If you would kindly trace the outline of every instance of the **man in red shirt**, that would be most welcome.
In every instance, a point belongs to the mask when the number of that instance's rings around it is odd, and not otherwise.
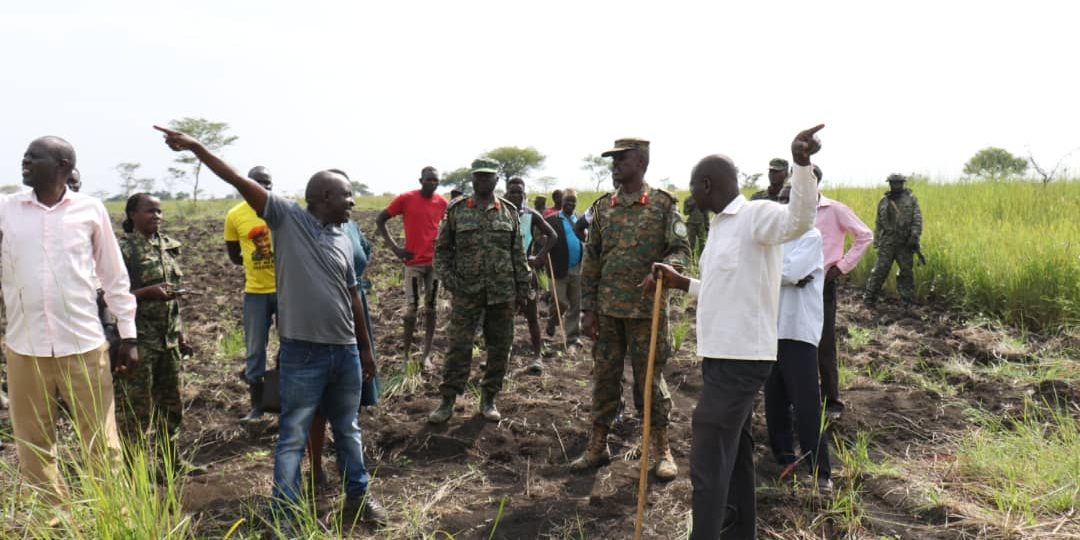
[[[430,356],[436,320],[436,307],[435,302],[438,286],[432,265],[434,254],[434,246],[439,224],[445,213],[448,203],[443,197],[435,192],[439,182],[437,169],[429,166],[423,169],[419,181],[422,188],[398,195],[378,216],[376,220],[378,231],[392,251],[405,264],[404,285],[408,301],[404,324],[405,357],[408,361],[410,356],[421,291],[424,296],[424,314],[425,340],[421,363],[423,370],[427,371],[433,367]],[[402,215],[405,234],[405,247],[400,247],[385,227],[388,220],[398,215]]]

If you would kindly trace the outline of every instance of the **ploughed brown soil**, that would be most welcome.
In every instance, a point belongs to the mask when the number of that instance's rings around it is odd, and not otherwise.
[[[523,317],[519,317],[511,374],[497,403],[505,419],[494,425],[477,416],[477,399],[469,393],[459,399],[454,416],[445,427],[429,427],[424,418],[438,404],[438,372],[424,375],[420,390],[389,396],[361,418],[372,492],[390,510],[391,522],[385,530],[363,529],[357,537],[402,538],[446,538],[439,531],[463,538],[526,538],[629,538],[633,531],[638,475],[638,461],[621,457],[636,446],[640,432],[627,382],[624,398],[628,408],[609,439],[614,463],[587,474],[571,473],[566,464],[585,448],[589,428],[591,344],[563,355],[560,342],[547,338],[546,369],[541,377],[522,373],[528,357],[528,334]],[[945,397],[900,375],[872,378],[867,374],[898,367],[897,373],[929,373],[956,356],[986,363],[1002,358],[1022,362],[1038,341],[1010,350],[995,331],[961,321],[937,306],[904,308],[885,304],[871,313],[856,301],[856,290],[843,288],[839,317],[841,357],[855,375],[843,392],[848,412],[830,431],[841,440],[851,442],[858,433],[869,434],[871,459],[893,458],[918,463],[949,461],[947,442],[969,428],[964,408],[974,406],[992,411],[1016,411],[1027,394],[1059,399],[1076,409],[1078,389],[1066,382],[1014,386],[993,377],[951,376],[956,395]],[[220,538],[241,517],[247,520],[236,533],[241,537],[257,537],[263,531],[256,516],[264,511],[270,491],[276,418],[269,416],[256,426],[242,427],[237,421],[247,408],[246,388],[238,376],[244,360],[220,355],[219,340],[240,325],[243,272],[226,261],[219,220],[184,223],[168,222],[168,232],[186,243],[183,262],[187,286],[200,292],[183,305],[188,334],[197,354],[185,364],[184,394],[187,404],[181,447],[209,472],[187,479],[183,499],[198,538]],[[865,475],[858,479],[862,522],[854,527],[808,491],[777,480],[778,473],[765,444],[764,420],[760,404],[755,420],[759,523],[763,538],[977,538],[1002,536],[1002,531],[951,506],[927,504],[914,478]],[[702,381],[694,351],[692,302],[672,301],[672,327],[689,320],[689,330],[681,348],[663,371],[676,403],[671,418],[673,450],[681,470],[677,479],[666,484],[650,479],[645,538],[678,538],[686,535],[692,491],[689,478],[690,418]],[[400,266],[376,238],[373,211],[358,211],[362,230],[377,243],[376,256],[367,276],[376,284],[372,300],[377,340],[377,357],[384,387],[403,369],[400,329],[405,299],[400,287]],[[441,298],[435,362],[441,366],[449,299]],[[340,501],[336,488],[319,494],[319,509],[327,512]],[[834,454],[836,484],[846,481],[844,468]],[[334,476],[334,453],[327,449],[327,470]],[[3,459],[15,460],[9,444],[0,453]],[[1080,532],[1074,521],[1058,532]],[[856,338],[844,330],[850,327],[864,329]]]

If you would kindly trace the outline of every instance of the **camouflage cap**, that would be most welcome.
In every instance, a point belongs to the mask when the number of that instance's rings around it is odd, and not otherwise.
[[[641,150],[647,153],[649,150],[650,141],[644,139],[631,137],[618,139],[616,140],[612,149],[606,151],[601,154],[602,157],[608,157],[618,153],[634,149]]]
[[[471,165],[471,174],[482,173],[488,173],[497,174],[500,165],[498,161],[488,158],[476,158]]]
[[[889,175],[886,181],[891,183],[892,182],[904,182],[908,179],[904,175],[895,173]]]
[[[782,158],[774,158],[769,161],[769,170],[785,171],[789,171],[789,165],[788,161]]]

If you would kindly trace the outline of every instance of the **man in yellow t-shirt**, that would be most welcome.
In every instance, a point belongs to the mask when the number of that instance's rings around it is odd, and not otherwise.
[[[243,266],[245,271],[245,287],[243,307],[243,322],[246,350],[246,364],[243,376],[249,387],[251,410],[240,422],[248,422],[258,419],[263,413],[261,406],[263,390],[263,379],[266,369],[266,355],[270,327],[277,313],[277,303],[274,256],[270,230],[266,223],[247,202],[241,202],[228,211],[225,221],[224,236],[229,258],[234,264]],[[270,191],[272,187],[272,177],[267,167],[257,166],[249,171],[248,176]]]

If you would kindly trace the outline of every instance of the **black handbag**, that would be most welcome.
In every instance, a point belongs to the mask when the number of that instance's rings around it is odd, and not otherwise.
[[[263,380],[263,390],[261,407],[264,412],[281,413],[280,390],[280,373],[278,368],[274,368],[266,371]]]

